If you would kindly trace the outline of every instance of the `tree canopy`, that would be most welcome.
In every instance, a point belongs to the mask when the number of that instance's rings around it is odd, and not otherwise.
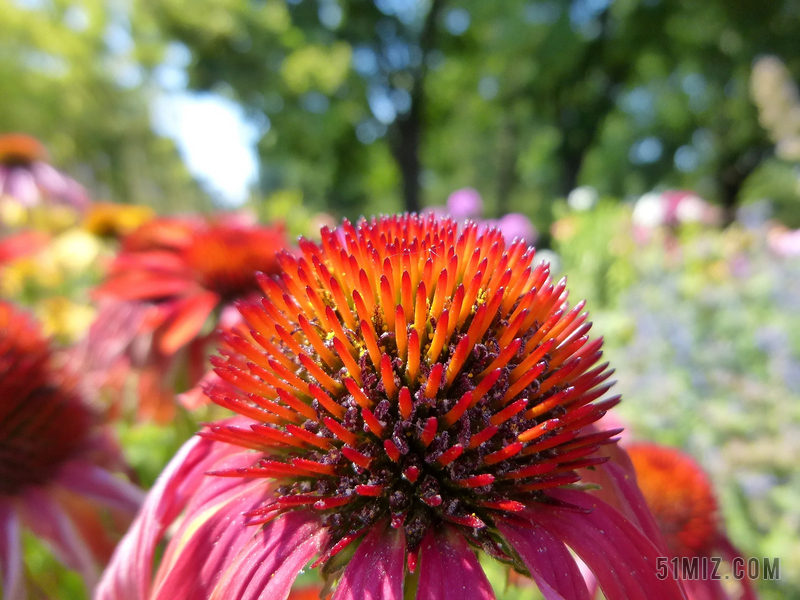
[[[800,66],[794,27],[800,14],[800,3],[794,0],[776,2],[652,0],[508,0],[503,2],[428,0],[137,0],[135,12],[146,16],[147,34],[182,42],[191,51],[190,84],[192,88],[221,90],[243,103],[254,118],[270,125],[259,145],[265,193],[282,188],[299,188],[312,205],[359,213],[369,198],[379,197],[393,208],[417,209],[427,203],[439,203],[450,190],[463,185],[475,186],[498,214],[513,209],[534,213],[583,182],[616,197],[640,194],[658,185],[692,187],[729,208],[740,200],[743,184],[772,154],[772,145],[759,125],[748,87],[753,59],[769,52],[783,57],[794,72]]]

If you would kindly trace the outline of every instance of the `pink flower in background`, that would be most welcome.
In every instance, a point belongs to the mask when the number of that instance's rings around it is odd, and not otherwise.
[[[80,572],[88,588],[92,588],[120,536],[138,508],[143,496],[139,489],[112,473],[123,469],[120,454],[81,397],[80,384],[73,375],[56,365],[48,344],[29,317],[8,303],[0,303],[0,570],[4,600],[18,600],[25,597],[21,531],[24,526],[45,542],[66,566]]]
[[[446,211],[455,221],[473,220],[482,218],[484,208],[482,199],[478,191],[472,188],[462,188],[451,193],[446,202]]]
[[[460,230],[454,221],[406,215],[344,225],[336,231],[323,230],[321,244],[300,240],[301,257],[282,255],[282,276],[260,281],[266,298],[238,303],[250,336],[230,336],[221,357],[213,359],[219,381],[207,390],[212,400],[240,416],[209,425],[177,454],[152,490],[139,517],[118,548],[99,588],[98,600],[286,599],[299,572],[312,560],[333,591],[332,599],[490,600],[495,597],[476,555],[482,551],[521,573],[530,574],[548,600],[589,600],[589,593],[570,548],[587,564],[609,600],[675,600],[684,596],[677,580],[656,578],[656,560],[666,548],[613,438],[619,430],[599,431],[591,427],[619,397],[602,399],[609,388],[607,364],[600,364],[602,340],[591,340],[583,302],[570,309],[564,282],[552,283],[546,263],[534,264],[534,250],[521,242],[508,244],[496,228],[481,232],[473,222]],[[612,505],[584,490],[571,488],[589,467],[602,473]],[[168,537],[161,562],[154,566],[155,550]]]
[[[767,237],[768,244],[771,250],[777,255],[783,257],[796,257],[800,256],[800,229],[796,230],[790,230],[782,226],[776,226],[769,231]]]
[[[7,196],[15,199],[23,205],[29,207],[44,202],[51,202],[67,204],[79,209],[84,209],[91,203],[83,187],[74,180],[57,170],[46,162],[47,153],[43,146],[34,138],[21,134],[0,135],[0,198]]]
[[[662,192],[652,192],[642,195],[635,204],[632,216],[635,237],[638,241],[643,242],[648,240],[653,230],[662,227],[676,228],[686,224],[696,223],[708,226],[714,226],[720,224],[722,215],[720,209],[700,197],[692,191],[684,190],[669,190]]]
[[[507,240],[519,239],[524,241],[529,244],[534,244],[538,238],[538,232],[530,220],[526,216],[519,213],[509,213],[499,219],[496,224],[497,228],[503,233]]]
[[[520,213],[509,213],[498,219],[483,219],[484,204],[479,192],[472,188],[462,188],[451,193],[446,202],[446,207],[436,206],[428,208],[426,212],[431,213],[440,218],[449,216],[462,225],[467,221],[475,221],[483,229],[495,228],[501,231],[509,243],[516,239],[524,240],[528,244],[535,244],[538,238],[538,232],[529,218]]]

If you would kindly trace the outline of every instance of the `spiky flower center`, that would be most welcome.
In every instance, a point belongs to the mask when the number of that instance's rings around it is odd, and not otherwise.
[[[91,426],[91,415],[63,374],[53,369],[47,343],[29,319],[6,303],[0,303],[0,496],[20,494],[27,486],[45,484],[53,478],[62,464],[77,453],[85,442]]]
[[[564,281],[552,284],[548,264],[534,264],[534,250],[517,241],[507,247],[501,234],[493,229],[480,235],[474,223],[460,232],[453,221],[407,216],[349,224],[334,232],[323,229],[320,246],[301,239],[302,257],[283,255],[281,279],[262,278],[263,302],[240,303],[239,308],[250,329],[249,335],[230,336],[214,364],[224,384],[208,392],[214,401],[258,422],[250,426],[215,426],[204,432],[204,436],[262,451],[265,458],[251,468],[222,472],[218,475],[275,478],[275,500],[248,515],[258,524],[300,507],[318,511],[330,531],[330,545],[319,561],[325,561],[376,523],[386,521],[405,532],[407,546],[413,554],[428,529],[443,520],[457,525],[472,542],[500,556],[502,552],[490,534],[495,516],[522,510],[531,502],[548,501],[545,489],[577,482],[576,469],[597,464],[604,459],[590,456],[616,432],[581,434],[582,428],[598,419],[618,398],[592,404],[608,390],[606,364],[599,365],[601,340],[589,341],[583,302],[569,310]]]
[[[672,552],[677,556],[693,556],[702,555],[712,549],[716,534],[718,509],[711,482],[700,466],[689,456],[675,449],[644,443],[631,445],[627,448],[635,469],[639,486]]]

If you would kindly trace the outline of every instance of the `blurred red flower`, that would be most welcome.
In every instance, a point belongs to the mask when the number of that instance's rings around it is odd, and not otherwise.
[[[208,344],[215,339],[212,328],[224,319],[224,311],[234,300],[247,297],[257,291],[256,273],[274,274],[280,270],[276,254],[288,245],[284,230],[279,226],[268,227],[252,224],[234,216],[218,216],[212,219],[164,218],[150,221],[125,238],[121,251],[111,266],[106,281],[94,291],[102,308],[87,340],[95,371],[103,371],[111,359],[124,355],[137,367],[141,367],[140,386],[140,415],[166,421],[170,419],[173,411],[174,384],[168,379],[177,354],[182,351],[188,355],[189,387],[195,384],[205,370]]]
[[[113,474],[123,468],[121,454],[96,416],[82,398],[80,381],[65,368],[59,366],[39,328],[30,318],[12,305],[2,302],[0,306],[0,569],[4,599],[24,598],[23,567],[21,549],[21,529],[23,525],[48,544],[65,565],[80,572],[89,589],[96,583],[100,568],[109,558],[116,542],[137,510],[143,494],[136,487]]]

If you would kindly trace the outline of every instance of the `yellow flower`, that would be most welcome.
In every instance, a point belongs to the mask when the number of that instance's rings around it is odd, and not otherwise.
[[[44,300],[37,305],[35,311],[41,323],[45,335],[54,337],[65,343],[71,343],[82,337],[94,320],[95,309],[90,306],[74,302],[63,296],[56,296]]]
[[[59,268],[68,273],[77,274],[85,271],[91,267],[102,250],[102,243],[98,238],[88,232],[81,229],[74,228],[63,233],[54,240],[49,250],[54,262]]]
[[[83,221],[83,227],[94,235],[102,237],[122,237],[130,233],[141,225],[153,219],[155,214],[152,208],[141,205],[120,204],[108,202],[94,203]]]

